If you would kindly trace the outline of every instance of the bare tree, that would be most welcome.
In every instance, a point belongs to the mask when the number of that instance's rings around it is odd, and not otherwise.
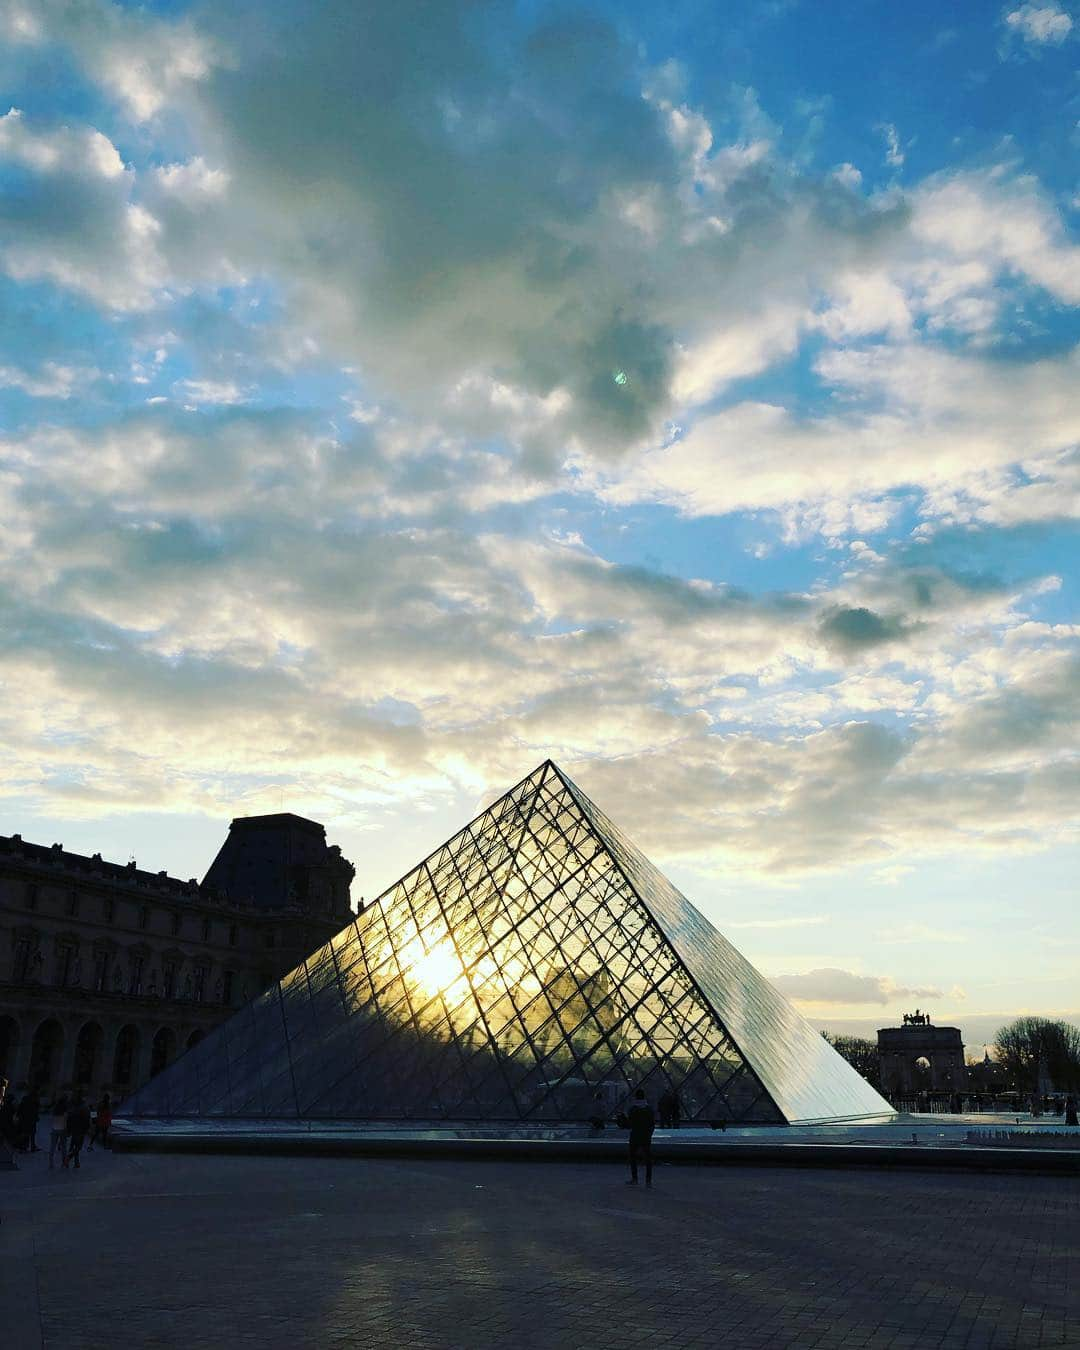
[[[1041,1070],[1057,1090],[1072,1091],[1080,1087],[1080,1030],[1068,1023],[1026,1015],[999,1029],[995,1037],[994,1052],[1004,1076],[1011,1086],[1023,1091],[1038,1091]]]
[[[834,1035],[827,1031],[822,1031],[822,1036],[855,1070],[876,1088],[880,1087],[880,1059],[877,1043],[871,1040],[849,1035]]]

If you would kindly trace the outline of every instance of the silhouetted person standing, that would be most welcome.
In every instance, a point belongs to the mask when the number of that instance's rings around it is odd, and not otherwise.
[[[96,1141],[100,1140],[102,1147],[108,1147],[108,1132],[111,1125],[112,1115],[111,1099],[109,1093],[104,1093],[97,1107],[96,1115],[87,1152],[92,1151]]]
[[[53,1102],[51,1109],[49,1155],[49,1168],[54,1169],[54,1156],[58,1148],[61,1162],[63,1165],[67,1149],[67,1119],[68,1101],[66,1095],[62,1095]]]
[[[14,1093],[6,1079],[2,1081],[4,1091],[0,1097],[0,1140],[13,1147],[16,1142],[16,1133],[15,1106]]]
[[[91,1113],[81,1094],[77,1094],[73,1105],[67,1114],[68,1150],[62,1165],[66,1168],[72,1161],[77,1170],[80,1166],[80,1155],[85,1138],[90,1126]]]
[[[651,1188],[652,1182],[652,1163],[651,1142],[655,1127],[654,1113],[646,1100],[643,1089],[638,1089],[628,1115],[628,1121],[630,1133],[629,1144],[629,1158],[631,1173],[630,1185],[638,1185],[638,1160],[643,1159],[645,1163],[646,1175],[645,1185]]]
[[[1078,1123],[1077,1104],[1076,1097],[1070,1094],[1066,1099],[1065,1106],[1065,1121],[1066,1125],[1076,1126]]]

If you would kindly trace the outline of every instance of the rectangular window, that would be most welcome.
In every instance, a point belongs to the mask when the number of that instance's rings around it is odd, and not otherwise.
[[[95,957],[93,984],[93,989],[100,993],[107,992],[107,986],[109,970],[109,956],[107,952],[99,951]]]
[[[140,928],[145,929],[148,927],[150,915],[150,911],[148,906],[142,906],[140,910],[139,923]]]
[[[237,943],[237,925],[231,924],[229,930],[229,945],[235,946]]]
[[[226,970],[223,977],[223,988],[222,1001],[227,1005],[231,1005],[233,1000],[234,971]]]
[[[57,983],[62,989],[71,986],[75,959],[75,948],[68,944],[64,944],[59,950],[58,959],[58,976]]]
[[[210,940],[211,934],[211,921],[208,917],[203,920],[202,933],[202,938],[204,942]]]
[[[29,973],[32,949],[30,938],[21,938],[16,941],[14,956],[13,971],[13,979],[15,983],[21,983],[27,980]]]
[[[144,956],[136,955],[131,958],[130,973],[128,993],[132,995],[139,995],[142,991]]]
[[[79,896],[77,891],[73,890],[69,892],[67,904],[67,911],[68,915],[73,917],[78,915],[79,911]]]
[[[168,999],[174,998],[176,994],[176,985],[177,967],[175,961],[166,961],[163,965],[163,996]]]
[[[38,898],[39,894],[37,885],[33,883],[26,883],[25,894],[26,907],[31,910],[36,910],[38,905]]]
[[[194,1001],[200,1002],[204,1001],[205,992],[206,968],[201,966],[196,966],[194,972],[194,982],[193,995]]]

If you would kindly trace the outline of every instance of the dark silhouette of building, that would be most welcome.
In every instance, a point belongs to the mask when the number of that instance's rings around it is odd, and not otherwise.
[[[355,870],[336,847],[328,847],[322,825],[288,813],[234,819],[226,840],[202,882],[141,870],[134,861],[124,865],[24,841],[19,834],[0,838],[0,1074],[16,1086],[35,1083],[46,1097],[59,1089],[124,1097],[340,930],[352,915],[348,893]]]
[[[893,1099],[921,1092],[962,1092],[966,1089],[967,1079],[961,1030],[955,1027],[932,1025],[929,1014],[916,1010],[915,1014],[905,1014],[901,1027],[879,1029],[877,1034],[880,1059],[881,1086]]]

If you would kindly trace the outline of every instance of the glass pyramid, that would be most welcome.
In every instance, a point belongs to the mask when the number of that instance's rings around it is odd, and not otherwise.
[[[640,1086],[655,1101],[669,1086],[678,1092],[683,1120],[774,1124],[881,1116],[892,1109],[652,865],[554,763],[547,761],[370,905],[335,938],[147,1084],[125,1104],[123,1115],[440,1121],[576,1121],[615,1115]]]

